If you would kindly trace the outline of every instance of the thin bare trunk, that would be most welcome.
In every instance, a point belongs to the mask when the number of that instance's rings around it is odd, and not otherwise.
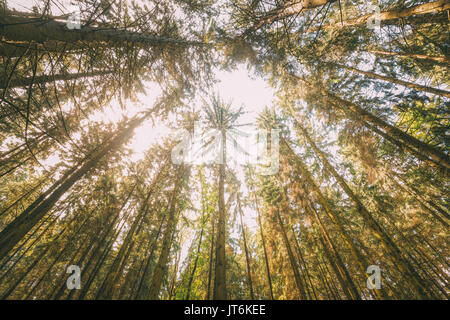
[[[387,76],[378,74],[373,72],[364,71],[353,67],[351,67],[336,63],[332,63],[337,66],[353,72],[361,74],[371,78],[378,79],[392,83],[397,84],[413,89],[437,95],[444,96],[450,99],[450,92],[442,89],[435,88],[414,83]]]
[[[369,52],[378,55],[391,56],[403,58],[411,58],[421,60],[425,60],[432,61],[440,63],[445,63],[450,64],[450,58],[446,56],[432,56],[421,54],[410,54],[404,53],[392,52],[381,50],[366,50]]]
[[[243,237],[244,247],[246,259],[247,271],[247,275],[250,292],[250,296],[252,300],[255,300],[254,296],[252,278],[251,274],[250,259],[248,249],[247,240],[243,222],[242,211],[240,199],[239,195],[237,195],[238,209],[239,212],[242,231]]]
[[[227,300],[226,277],[226,259],[225,250],[226,240],[225,242],[226,234],[226,210],[224,198],[224,190],[226,163],[226,134],[225,129],[221,129],[221,134],[222,140],[221,145],[222,149],[221,152],[222,162],[219,166],[219,179],[218,212],[218,225],[216,247],[216,254],[213,298],[215,300]]]

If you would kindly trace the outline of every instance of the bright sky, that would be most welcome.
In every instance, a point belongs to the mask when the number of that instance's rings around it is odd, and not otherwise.
[[[235,108],[243,106],[246,113],[239,118],[239,123],[247,124],[248,123],[254,123],[260,111],[266,106],[271,105],[274,94],[274,90],[266,84],[264,80],[260,78],[252,79],[245,65],[240,65],[237,69],[231,72],[219,71],[215,74],[219,81],[213,90],[219,93],[221,97],[224,101],[232,101],[233,107]],[[149,121],[135,131],[135,136],[130,146],[136,153],[134,160],[140,158],[143,152],[149,148],[151,144],[160,140],[161,136],[168,136],[170,133],[167,127],[161,122],[156,123],[154,127],[150,121]],[[141,96],[140,100],[148,106],[156,99],[156,94],[151,96]],[[208,97],[203,97],[208,101]],[[134,106],[135,109],[140,106]],[[157,89],[153,86],[151,87]],[[155,92],[155,90],[150,91]]]
[[[6,1],[8,8],[17,10],[18,11],[31,11],[32,7],[37,4],[41,4],[43,2],[36,0],[6,0]],[[63,13],[67,13],[67,9],[69,8],[71,0],[58,0],[56,1],[51,1],[51,10],[53,15],[59,15]]]

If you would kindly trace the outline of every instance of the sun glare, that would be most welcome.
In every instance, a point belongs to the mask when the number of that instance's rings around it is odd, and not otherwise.
[[[274,95],[274,90],[261,78],[251,78],[245,65],[240,65],[237,69],[230,72],[224,71],[217,71],[215,76],[219,80],[213,89],[225,101],[231,101],[234,107],[243,107],[245,112],[240,118],[240,123],[245,124],[254,124],[259,113],[267,106],[271,105]],[[131,160],[137,160],[142,158],[145,151],[149,149],[152,144],[159,142],[165,137],[169,137],[173,131],[165,124],[164,119],[157,119],[154,123],[147,121],[141,126],[135,130],[134,137],[128,146],[134,153]],[[159,88],[155,85],[151,85],[151,90],[147,90],[152,94],[143,95],[139,97],[140,102],[138,103],[127,105],[126,115],[131,115],[144,109],[144,105],[149,107],[153,104],[160,92]],[[95,117],[97,119],[105,117],[119,121],[124,114],[116,103],[112,108],[113,112],[110,110],[101,113]],[[201,99],[195,99],[197,102]]]

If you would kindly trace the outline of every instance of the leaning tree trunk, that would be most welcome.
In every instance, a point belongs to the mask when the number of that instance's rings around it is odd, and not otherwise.
[[[215,210],[210,216],[211,231],[210,236],[211,237],[210,242],[209,262],[208,277],[207,287],[206,300],[210,300],[211,296],[211,292],[212,274],[213,270],[214,254],[214,247],[216,234],[215,229],[216,222],[215,219]]]
[[[437,209],[446,219],[449,219],[449,214],[436,205],[435,205],[430,201],[425,200],[419,193],[413,193],[404,186],[399,183],[395,178],[388,173],[388,176],[398,189],[399,189],[411,196],[414,201],[418,203],[421,207],[431,214],[434,218],[444,225],[447,229],[448,228],[450,227],[448,223],[431,208],[427,205],[424,203],[427,202],[432,204],[433,208]]]
[[[288,239],[283,221],[279,212],[280,211],[277,207],[276,209],[275,207],[276,217],[278,221],[282,236],[283,241],[287,250],[290,263],[292,270],[294,274],[294,277],[300,299],[305,300],[307,299],[306,293],[305,293],[299,270],[299,267],[293,253],[292,248],[290,244]]]
[[[263,26],[271,24],[282,19],[293,16],[302,12],[322,6],[328,3],[332,3],[337,0],[291,0],[282,5],[278,8],[271,10],[263,15],[263,17],[258,19],[254,24],[243,33],[243,36],[247,35],[262,28]]]
[[[357,248],[355,244],[352,240],[348,233],[344,228],[341,220],[331,208],[327,200],[316,183],[312,175],[307,168],[305,164],[293,151],[288,144],[284,138],[282,138],[282,141],[294,158],[299,166],[302,174],[305,180],[312,189],[316,195],[321,205],[325,212],[331,219],[338,229],[346,245],[349,249],[357,263],[360,271],[363,275],[368,276],[366,272],[367,268],[369,265],[366,259],[363,255],[361,251]]]
[[[329,235],[327,230],[318,214],[318,213],[314,206],[305,201],[306,199],[302,198],[307,204],[305,208],[312,215],[322,234],[320,239],[322,243],[323,249],[326,255],[329,262],[333,269],[344,292],[348,299],[353,300],[360,300],[361,297],[352,278],[351,277],[347,267],[344,263],[339,253]],[[387,297],[376,289],[376,290],[377,295],[381,298]],[[304,185],[303,184],[303,188],[306,189]]]
[[[194,261],[194,265],[190,275],[189,278],[185,300],[189,300],[192,286],[192,284],[195,274],[198,263],[203,236],[204,228],[204,226],[202,226],[199,237],[199,239],[197,247],[197,251],[196,256]]]
[[[404,274],[409,278],[418,294],[422,297],[426,297],[426,288],[424,288],[422,279],[412,265],[401,255],[401,251],[382,227],[375,219],[373,216],[366,208],[357,196],[351,189],[346,182],[337,172],[333,166],[329,162],[323,153],[316,145],[307,132],[297,119],[295,119],[296,123],[302,134],[319,157],[327,170],[332,174],[338,183],[352,201],[360,215],[372,230],[376,238],[380,240],[386,251],[390,253],[395,262]]]
[[[203,182],[202,181],[201,196],[201,208],[202,212],[200,220],[201,222],[201,229],[198,243],[196,256],[194,261],[194,265],[190,275],[189,278],[185,300],[189,300],[193,281],[197,267],[201,249],[201,247],[205,225],[205,195],[203,186]]]
[[[402,58],[409,58],[421,60],[425,60],[432,61],[440,63],[445,63],[450,64],[450,58],[446,56],[431,56],[423,54],[413,54],[403,53],[393,52],[381,50],[367,50],[367,52],[372,53],[376,55],[391,56]]]
[[[13,221],[4,228],[0,234],[0,259],[4,258],[13,248],[53,207],[58,200],[79,180],[88,173],[91,169],[95,167],[99,161],[109,153],[121,146],[130,136],[135,128],[143,122],[150,113],[130,121],[128,127],[124,129],[113,138],[105,145],[85,160],[84,164],[78,164],[73,167],[51,187],[49,189],[53,192],[44,192],[43,197],[40,197],[26,209]]]
[[[97,298],[102,299],[111,299],[113,296],[114,286],[117,280],[120,275],[120,266],[124,264],[125,258],[125,254],[133,240],[134,236],[138,234],[143,220],[147,214],[149,209],[149,201],[159,180],[165,169],[167,162],[165,162],[159,169],[151,181],[149,189],[137,215],[126,237],[121,246],[117,256],[112,265],[111,268],[100,289]]]
[[[429,13],[436,13],[444,11],[450,9],[450,3],[446,0],[440,0],[438,1],[421,4],[407,8],[400,9],[396,9],[387,11],[380,12],[380,16],[376,17],[376,13],[367,14],[353,19],[350,19],[316,27],[309,28],[306,32],[314,32],[320,29],[323,30],[336,30],[348,27],[359,26],[366,25],[370,21],[376,18],[381,22],[384,22],[402,19],[418,15],[423,15]]]
[[[146,258],[145,266],[142,275],[138,281],[138,285],[137,290],[135,295],[135,299],[143,300],[143,299],[147,298],[150,287],[149,287],[147,279],[147,275],[149,274],[151,263],[153,259],[153,256],[157,246],[157,242],[161,233],[162,228],[165,221],[164,217],[162,217],[157,231],[155,236],[153,232],[153,240],[150,251]]]
[[[308,282],[311,288],[312,294],[314,295],[314,299],[317,300],[317,297],[314,286],[312,282],[310,273],[308,269],[308,267],[300,246],[299,242],[297,238],[296,233],[293,227],[291,227],[292,232],[294,240],[294,243],[296,247],[296,250],[300,258],[300,260],[305,271],[304,273],[305,277],[304,278],[305,284]],[[311,299],[313,298],[309,290],[307,285],[305,285]]]
[[[173,232],[175,228],[176,217],[175,216],[177,208],[177,201],[183,179],[185,172],[184,166],[182,163],[177,170],[174,188],[172,192],[170,201],[169,205],[169,209],[165,232],[164,233],[161,251],[155,270],[153,274],[150,288],[149,293],[149,299],[154,300],[160,299],[159,298],[163,277],[167,267],[167,264],[171,247],[171,241]]]
[[[118,253],[103,282],[97,294],[96,299],[112,299],[114,294],[115,286],[118,280],[128,255],[129,255],[131,249],[134,245],[133,239],[136,233],[137,235],[144,217],[147,213],[149,209],[141,208],[134,220],[132,225],[130,229],[127,233],[127,235],[120,248]]]
[[[450,92],[442,89],[435,88],[414,83],[387,76],[378,74],[373,72],[365,71],[357,69],[358,68],[351,67],[336,63],[332,64],[336,66],[348,70],[352,72],[361,74],[371,78],[377,79],[400,85],[416,90],[425,92],[450,98]]]
[[[374,126],[382,130],[400,143],[408,147],[407,150],[415,155],[417,154],[411,150],[413,150],[431,159],[429,161],[434,163],[442,168],[443,172],[447,175],[450,168],[450,157],[441,150],[426,143],[406,133],[369,112],[358,105],[349,101],[345,100],[330,92],[322,87],[318,90],[327,97],[332,105],[340,109],[345,113],[350,110],[354,115],[358,116],[358,120],[362,121],[367,127],[366,123]],[[290,75],[299,80],[311,89],[316,90],[314,86],[306,80],[291,73]]]

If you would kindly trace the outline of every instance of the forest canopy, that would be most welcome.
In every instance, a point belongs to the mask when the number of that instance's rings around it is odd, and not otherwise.
[[[450,275],[449,249],[450,101],[450,0],[357,1],[319,0],[0,0],[0,299],[40,300],[51,299],[225,300],[230,299],[275,300],[448,299]],[[234,85],[241,96],[254,96],[255,106],[228,98],[220,85],[224,74],[235,74]],[[249,81],[261,81],[267,88],[251,90]]]

